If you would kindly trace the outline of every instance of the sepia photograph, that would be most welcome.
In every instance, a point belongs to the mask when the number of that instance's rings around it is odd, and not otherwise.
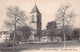
[[[80,0],[0,0],[0,52],[80,52]]]

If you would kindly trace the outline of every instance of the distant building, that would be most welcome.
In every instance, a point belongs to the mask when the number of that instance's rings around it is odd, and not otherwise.
[[[50,41],[55,42],[59,41],[58,42],[63,40],[61,38],[63,37],[60,35],[55,34],[57,35],[53,34],[55,35],[51,35],[48,29],[44,29],[46,30],[42,30],[41,38],[40,38],[42,42],[52,42]]]
[[[9,31],[1,31],[0,34],[0,43],[7,42],[9,41],[10,34]]]

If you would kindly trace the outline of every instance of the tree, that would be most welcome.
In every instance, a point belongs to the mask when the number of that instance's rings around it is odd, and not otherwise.
[[[25,12],[20,10],[19,7],[15,6],[13,7],[9,7],[7,8],[7,12],[8,20],[7,20],[4,22],[6,26],[6,27],[10,28],[10,27],[14,29],[14,37],[13,50],[14,52],[14,50],[15,46],[14,48],[15,43],[15,39],[16,31],[16,26],[19,25],[25,24],[25,17],[24,19],[25,15]]]
[[[71,40],[72,38],[72,33],[74,28],[72,26],[66,25],[64,26],[65,32],[66,41],[67,40]]]
[[[72,26],[66,25],[64,27],[65,31],[65,35],[66,41],[68,40],[72,40],[72,36],[73,30],[74,28]],[[62,36],[62,40],[64,40],[63,29],[64,28],[59,28],[57,32],[58,34],[58,35]]]
[[[57,28],[57,24],[56,21],[51,21],[53,22],[48,22],[47,26],[46,27],[47,29],[52,28]]]
[[[64,27],[67,23],[67,25],[71,22],[73,17],[75,17],[76,14],[75,13],[73,10],[70,12],[68,11],[71,9],[68,9],[72,6],[69,4],[65,4],[67,5],[61,5],[61,6],[57,12],[56,16],[57,18],[56,19],[57,23],[59,20],[59,23],[63,28],[64,42],[64,47],[65,49],[65,44],[66,40],[65,35],[65,31]]]
[[[80,29],[77,28],[73,30],[73,32],[72,36],[73,40],[78,41],[79,41],[80,32],[79,34],[80,30]]]
[[[57,33],[56,34],[57,30],[57,26],[56,21],[51,21],[50,23],[49,21],[46,27],[47,28],[46,32],[47,30],[46,34],[50,35],[52,41],[53,39],[53,35],[54,37]]]
[[[27,26],[21,26],[16,28],[16,33],[15,40],[19,42],[22,41],[27,42],[29,38],[29,37],[32,33],[31,32],[31,28]],[[15,31],[13,31],[10,36],[11,39],[13,39],[14,35],[13,37],[14,32]]]

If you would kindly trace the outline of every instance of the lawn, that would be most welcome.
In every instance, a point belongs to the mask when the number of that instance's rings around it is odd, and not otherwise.
[[[23,50],[28,50],[26,51],[31,50],[39,50],[47,48],[63,48],[63,44],[64,46],[63,42],[55,42],[53,43],[31,43],[27,45],[26,44],[22,44],[17,46],[15,46],[15,50],[17,50],[14,52],[19,52]],[[66,47],[75,47],[75,48],[80,46],[80,42],[73,42],[70,41],[66,42]],[[0,48],[1,52],[12,52],[12,47],[6,47],[4,48]]]

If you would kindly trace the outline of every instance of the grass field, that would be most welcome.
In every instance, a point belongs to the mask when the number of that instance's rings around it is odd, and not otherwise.
[[[29,51],[30,50],[39,50],[47,48],[64,48],[64,46],[63,42],[56,42],[52,43],[36,43],[38,44],[34,43],[31,43],[27,45],[25,44],[20,44],[22,45],[15,46],[15,52],[19,52],[23,50]],[[80,47],[80,42],[73,42],[70,41],[66,42],[66,48],[69,47],[76,47],[74,48],[79,47]],[[5,48],[0,48],[1,52],[12,52],[12,47],[3,47]]]

